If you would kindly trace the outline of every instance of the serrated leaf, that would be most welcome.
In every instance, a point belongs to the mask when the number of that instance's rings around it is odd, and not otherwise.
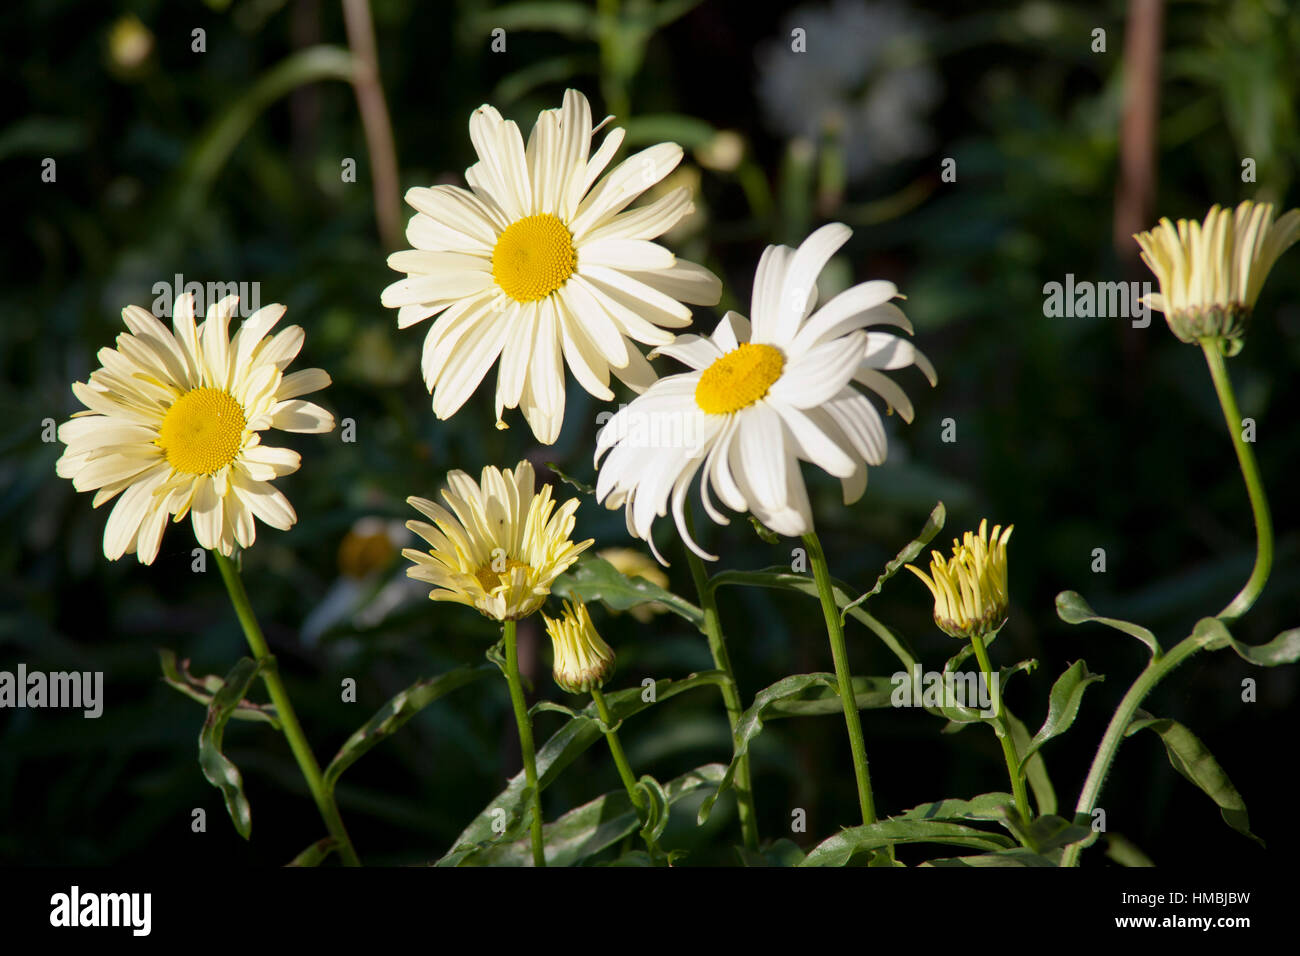
[[[1153,632],[1142,626],[1130,622],[1099,616],[1081,595],[1073,591],[1063,591],[1056,596],[1056,609],[1059,618],[1067,623],[1076,624],[1087,622],[1099,623],[1130,635],[1145,643],[1153,655],[1157,657],[1163,653]]]
[[[221,752],[225,726],[263,666],[263,662],[243,657],[224,678],[223,687],[215,694],[199,735],[199,762],[205,778],[221,791],[229,815],[237,831],[243,838],[248,839],[251,833],[251,810],[243,789],[241,771]]]
[[[569,866],[577,864],[615,844],[642,826],[638,814],[625,790],[617,790],[603,795],[566,813],[543,828],[547,865],[552,866]],[[666,824],[669,808],[683,797],[699,788],[715,785],[724,770],[720,764],[709,764],[694,769],[663,786],[655,785],[662,802],[662,825],[657,824],[660,832]],[[485,847],[464,859],[462,864],[476,866],[528,866],[532,864],[531,839],[527,837],[512,842]]]
[[[1248,813],[1242,797],[1218,762],[1199,738],[1185,726],[1171,719],[1156,718],[1140,709],[1125,731],[1125,737],[1131,736],[1142,729],[1150,729],[1159,735],[1165,746],[1170,762],[1179,773],[1213,799],[1220,809],[1222,817],[1230,827],[1262,846],[1264,842],[1250,831]]]
[[[292,867],[317,867],[338,847],[337,841],[332,837],[326,837],[309,846],[285,866]]]
[[[601,601],[614,610],[627,610],[638,605],[659,602],[698,628],[703,626],[703,613],[697,606],[641,577],[630,578],[620,573],[607,560],[594,556],[583,556],[566,574],[559,577],[552,585],[552,593],[558,597],[586,602]]]
[[[788,706],[808,708],[810,713],[829,713],[842,711],[835,675],[828,673],[790,675],[760,691],[749,708],[740,715],[733,734],[733,757],[717,790],[706,798],[699,808],[698,823],[705,823],[716,801],[734,784],[734,776],[753,739],[762,731],[765,717],[771,718],[773,709],[784,703],[788,705],[783,716],[794,716]],[[861,701],[858,707],[889,707],[893,684],[886,678],[853,678],[855,702]]]
[[[935,506],[921,530],[886,566],[872,588],[844,606],[841,611],[840,622],[844,623],[849,612],[880,592],[886,582],[907,564],[915,559],[944,526],[946,519],[946,508],[941,500]]]
[[[1049,710],[1042,726],[1029,743],[1026,751],[1020,754],[1022,777],[1027,760],[1047,741],[1065,732],[1075,720],[1084,692],[1089,685],[1104,679],[1103,675],[1089,674],[1085,661],[1081,659],[1069,667],[1054,684],[1049,695]]]
[[[505,842],[524,825],[527,797],[523,771],[512,777],[505,790],[498,794],[453,842],[452,847],[435,865],[454,866],[489,846]],[[586,749],[603,738],[596,706],[593,702],[576,718],[569,721],[538,750],[536,760],[539,788],[543,790]],[[639,687],[604,693],[613,720],[617,723],[682,692],[700,687],[720,685],[728,679],[724,671],[708,670],[678,680],[664,679],[655,682],[655,701],[643,700],[644,688]],[[493,824],[502,815],[493,811],[501,811],[511,823],[502,835],[494,831]]]
[[[383,740],[394,733],[420,711],[438,699],[491,673],[492,668],[486,664],[473,667],[462,667],[438,676],[418,681],[394,696],[372,716],[370,720],[348,738],[326,768],[323,775],[326,788],[332,792],[341,774],[358,759]]]
[[[206,707],[210,706],[214,695],[224,684],[223,679],[215,675],[195,676],[189,670],[190,661],[186,659],[178,662],[175,653],[169,649],[159,647],[158,652],[165,683]],[[279,731],[280,725],[273,703],[260,704],[246,699],[240,701],[231,715],[231,719],[266,722]]]
[[[1010,848],[1013,841],[1002,835],[951,822],[907,820],[892,818],[871,824],[849,828],[825,840],[809,853],[799,866],[844,866],[855,854],[899,843],[933,843],[993,851]]]

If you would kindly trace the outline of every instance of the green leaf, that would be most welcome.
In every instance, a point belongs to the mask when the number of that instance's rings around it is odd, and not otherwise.
[[[368,722],[349,737],[324,771],[324,782],[327,789],[332,792],[341,774],[358,759],[383,740],[394,733],[420,711],[441,697],[481,678],[493,670],[488,664],[471,667],[462,667],[438,676],[420,680],[398,693],[376,712]]]
[[[819,600],[815,581],[810,575],[791,572],[784,566],[779,565],[755,571],[722,571],[710,578],[709,587],[715,591],[720,587],[732,585],[761,587],[796,591]],[[901,639],[875,618],[860,607],[848,609],[849,614],[873,631],[909,671],[916,662],[915,656]],[[838,607],[844,608],[851,603],[846,586],[841,582],[832,579],[833,596]]]
[[[489,846],[510,841],[525,822],[527,799],[524,775],[521,770],[509,783],[460,834],[450,849],[435,865],[455,866]],[[540,789],[544,790],[586,749],[603,738],[596,706],[593,702],[581,712],[581,716],[568,722],[537,751],[536,764]],[[728,679],[724,671],[708,670],[678,680],[662,679],[655,683],[655,699],[649,702],[643,698],[647,688],[637,687],[604,694],[614,722],[625,719],[685,691],[708,685],[720,685]],[[497,833],[492,824],[501,817],[497,810],[504,812],[507,822],[505,833]]]
[[[1220,809],[1223,819],[1235,830],[1264,847],[1264,842],[1250,831],[1248,815],[1244,800],[1215,758],[1205,746],[1187,727],[1173,720],[1157,718],[1139,709],[1134,719],[1125,730],[1125,736],[1131,736],[1142,729],[1150,729],[1159,735],[1166,748],[1170,762],[1177,771],[1213,799]]]
[[[1002,792],[991,792],[974,797],[969,800],[953,799],[946,799],[918,805],[892,818],[903,820],[957,820],[998,821],[1002,819],[1002,808],[1014,805],[1014,797],[1010,794]]]
[[[1263,645],[1250,645],[1235,640],[1223,622],[1216,618],[1202,618],[1195,626],[1193,634],[1202,637],[1207,650],[1217,650],[1229,646],[1243,659],[1258,666],[1271,667],[1293,663],[1300,659],[1300,628],[1289,629]]]
[[[783,716],[842,712],[835,675],[828,673],[790,675],[760,691],[755,697],[754,702],[738,719],[733,736],[733,757],[717,790],[703,801],[698,811],[698,823],[705,823],[718,798],[732,786],[739,762],[747,754],[752,740],[762,731],[765,717],[773,716],[771,712],[778,706],[783,707]],[[893,684],[886,678],[854,678],[855,701],[859,707],[889,707]]]
[[[634,850],[624,854],[616,859],[604,864],[597,864],[613,867],[654,867],[655,863],[649,854],[643,850]]]
[[[946,508],[941,500],[934,507],[919,534],[905,546],[885,567],[872,589],[864,593],[843,607],[841,613],[841,625],[845,622],[846,616],[852,608],[856,608],[872,597],[880,592],[886,582],[907,564],[917,557],[944,526],[946,519]]]
[[[933,843],[993,851],[1010,848],[1011,840],[1002,835],[951,822],[892,819],[846,829],[822,842],[808,854],[800,866],[844,866],[855,854],[899,843]]]
[[[243,838],[248,839],[251,833],[251,809],[244,793],[240,771],[221,751],[225,726],[263,666],[263,662],[243,657],[225,677],[222,688],[215,693],[199,736],[199,763],[205,777],[222,792],[227,810],[236,829]]]
[[[603,795],[566,813],[543,828],[547,865],[552,866],[569,866],[577,864],[613,845],[638,829],[641,825],[637,812],[625,790],[618,790]],[[669,782],[666,787],[655,785],[663,802],[661,824],[657,824],[660,834],[667,821],[667,809],[690,793],[702,787],[715,785],[724,770],[720,764],[709,764],[697,768]],[[478,866],[529,866],[532,861],[530,838],[526,837],[509,843],[487,846],[463,860],[464,864]],[[633,865],[646,865],[639,861]]]
[[[1069,667],[1054,684],[1049,695],[1049,711],[1042,726],[1029,743],[1026,751],[1020,754],[1021,767],[1019,771],[1023,777],[1027,760],[1047,741],[1065,732],[1074,722],[1085,690],[1092,683],[1104,680],[1104,676],[1088,673],[1085,661],[1081,659]]]
[[[332,837],[326,837],[309,846],[285,866],[292,867],[317,867],[327,858],[329,854],[337,849],[337,841]]]
[[[588,602],[600,600],[613,610],[626,610],[639,605],[656,602],[661,603],[698,628],[703,626],[703,612],[693,604],[641,577],[630,578],[617,571],[607,560],[594,556],[587,556],[580,559],[573,568],[554,582],[551,592],[558,597]]]
[[[1088,837],[1092,831],[1056,815],[1041,815],[1027,825],[1020,819],[1015,807],[1006,807],[1001,819],[1002,824],[1023,844],[1035,853],[1044,854]]]
[[[670,806],[672,801],[668,792],[655,778],[649,775],[643,775],[638,782],[636,788],[647,800],[643,825],[640,829],[640,834],[647,843],[656,843],[661,837],[668,823]],[[720,763],[708,766],[721,768]]]
[[[1130,622],[1099,616],[1081,595],[1073,591],[1063,591],[1056,596],[1056,607],[1058,616],[1067,623],[1076,624],[1091,622],[1102,624],[1133,636],[1147,645],[1153,656],[1159,656],[1163,653],[1153,632],[1146,628]]]
[[[1059,863],[1021,847],[1017,847],[979,855],[937,859],[918,864],[923,867],[1056,867]]]
[[[583,494],[594,496],[596,492],[595,487],[570,476],[561,470],[555,462],[547,462],[546,467],[552,471],[562,482],[571,486]]]
[[[752,515],[748,515],[749,521],[755,532],[763,541],[769,544],[776,544],[780,541],[780,537],[777,533],[770,530]]]
[[[1137,846],[1119,833],[1107,833],[1107,841],[1106,856],[1122,866],[1129,867],[1155,867],[1154,862]]]
[[[800,865],[805,857],[804,851],[790,839],[781,838],[769,843],[762,845],[758,851],[751,850],[741,847],[737,848],[742,864],[747,867],[794,867]]]
[[[206,707],[210,706],[214,696],[224,685],[223,680],[215,675],[196,677],[189,672],[189,659],[177,662],[175,652],[161,647],[158,651],[165,683]],[[279,731],[280,725],[273,703],[259,704],[246,699],[239,701],[230,719],[267,722]]]

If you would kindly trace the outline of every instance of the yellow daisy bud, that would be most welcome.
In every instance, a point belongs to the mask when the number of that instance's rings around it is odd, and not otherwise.
[[[1233,211],[1214,205],[1203,222],[1162,219],[1155,229],[1134,235],[1142,250],[1141,257],[1159,281],[1160,293],[1143,297],[1144,304],[1163,312],[1172,331],[1182,341],[1190,343],[1215,339],[1226,354],[1235,354],[1241,347],[1245,328],[1266,277],[1281,254],[1300,238],[1300,210],[1292,210],[1273,222],[1274,206],[1244,201]]]
[[[586,604],[565,601],[563,614],[559,620],[552,619],[543,614],[545,625],[553,644],[554,656],[553,677],[557,685],[569,693],[583,693],[602,686],[614,670],[615,654],[594,628]]]
[[[995,525],[989,535],[986,520],[981,520],[978,533],[967,531],[961,543],[954,539],[952,558],[946,559],[939,551],[933,551],[929,577],[912,565],[906,565],[930,590],[935,600],[934,621],[946,633],[956,638],[982,637],[1000,629],[1007,620],[1009,603],[1006,546],[1013,529]]]

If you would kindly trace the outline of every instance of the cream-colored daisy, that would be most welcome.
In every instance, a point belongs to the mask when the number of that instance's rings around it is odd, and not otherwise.
[[[409,222],[406,235],[414,248],[390,255],[389,266],[409,276],[383,290],[382,304],[397,308],[400,329],[439,315],[425,339],[422,368],[437,417],[446,419],[461,407],[499,357],[495,403],[498,422],[505,409],[520,407],[539,442],[552,444],[560,433],[565,405],[565,362],[580,385],[597,398],[611,401],[610,372],[639,392],[654,381],[655,374],[634,342],[657,347],[673,340],[667,329],[687,327],[692,317],[684,303],[715,305],[720,299],[721,283],[710,271],[681,259],[653,241],[693,210],[690,191],[682,187],[645,206],[625,212],[627,206],[679,164],[683,149],[669,142],[633,154],[600,179],[623,139],[623,129],[613,129],[589,158],[594,131],[589,104],[582,94],[569,89],[560,108],[542,111],[526,145],[516,124],[485,104],[470,116],[470,136],[480,160],[465,171],[469,190],[451,185],[409,189],[405,200],[418,211]]]
[[[616,655],[595,629],[585,603],[564,601],[564,612],[559,619],[553,619],[543,614],[544,623],[553,645],[553,679],[560,688],[572,694],[589,692],[593,687],[599,689],[613,673]]]
[[[448,508],[420,497],[409,497],[407,502],[435,523],[411,520],[406,526],[433,547],[428,551],[406,548],[401,553],[415,564],[406,570],[409,577],[435,585],[428,596],[434,601],[449,601],[474,607],[487,617],[499,620],[518,620],[536,612],[550,592],[551,585],[593,542],[592,538],[575,544],[570,538],[579,501],[571,498],[556,510],[549,483],[535,494],[533,466],[525,459],[512,470],[485,466],[478,483],[460,469],[448,474],[448,487],[441,492]]]
[[[814,523],[798,461],[809,461],[842,480],[845,504],[855,502],[866,488],[866,466],[884,462],[887,442],[879,414],[853,382],[872,389],[910,422],[914,411],[904,391],[881,372],[916,364],[934,384],[934,367],[912,344],[889,333],[863,331],[871,325],[888,324],[912,331],[902,311],[890,302],[898,293],[893,283],[877,279],[843,291],[813,313],[820,270],[851,235],[849,227],[836,223],[817,229],[796,251],[783,246],[768,246],[757,268],[752,302],[753,322],[730,311],[709,338],[687,334],[655,352],[683,361],[692,371],[663,378],[612,417],[597,437],[596,464],[608,452],[597,479],[597,498],[611,508],[625,507],[629,532],[654,546],[650,533],[653,518],[665,515],[669,498],[682,539],[699,555],[712,559],[689,537],[682,514],[687,487],[698,471],[703,506],[714,522],[728,523],[710,499],[710,487],[731,510],[751,513],[773,531],[794,537],[811,531]]]
[[[121,494],[106,524],[103,547],[110,561],[133,551],[145,565],[155,560],[168,515],[178,522],[190,513],[198,544],[230,556],[236,543],[246,549],[255,539],[255,518],[284,531],[297,520],[290,502],[269,482],[299,469],[300,455],[293,450],[263,446],[261,433],[269,429],[320,434],[335,427],[331,413],[298,397],[328,387],[330,376],[318,368],[283,374],[303,345],[304,330],[294,325],[266,338],[286,310],[276,303],[252,313],[231,338],[227,327],[238,298],[232,295],[209,307],[205,321],[196,327],[192,295],[177,298],[170,331],[147,310],[129,305],[121,313],[129,332],[118,335],[116,349],[104,348],[97,354],[102,366],[71,389],[87,408],[59,427],[58,437],[67,447],[55,466],[59,476],[72,479],[77,491],[95,491],[94,508]]]
[[[1234,211],[1213,206],[1202,223],[1180,219],[1176,225],[1164,217],[1155,229],[1134,235],[1142,250],[1141,257],[1158,279],[1161,292],[1143,297],[1144,304],[1164,313],[1171,330],[1182,341],[1191,343],[1206,339],[1221,340],[1229,354],[1239,350],[1241,337],[1267,275],[1281,254],[1300,238],[1300,210],[1292,210],[1273,222],[1274,206],[1245,200]]]
[[[986,519],[982,519],[977,533],[965,532],[962,541],[953,540],[953,556],[948,558],[933,550],[929,576],[910,564],[905,566],[927,586],[934,598],[934,621],[946,633],[956,638],[983,637],[1001,628],[1007,620],[1009,604],[1006,546],[1014,526],[994,526],[990,536]]]

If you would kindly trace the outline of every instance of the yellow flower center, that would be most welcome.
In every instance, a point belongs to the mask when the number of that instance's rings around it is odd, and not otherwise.
[[[714,361],[702,374],[695,392],[695,400],[698,407],[707,414],[727,414],[736,412],[755,403],[766,395],[771,386],[781,375],[785,362],[782,352],[776,347],[764,344],[745,343]]]
[[[228,392],[218,388],[202,387],[191,390],[176,400],[163,419],[155,444],[162,448],[169,463],[178,471],[193,474],[210,474],[231,463],[241,449],[246,420],[243,408]]]
[[[531,570],[531,565],[508,557],[503,562],[500,558],[486,563],[475,572],[475,576],[484,591],[490,593],[495,588],[508,583],[512,571],[517,568],[525,568]]]
[[[539,214],[520,219],[508,226],[497,239],[492,258],[493,275],[497,285],[509,296],[520,303],[543,299],[562,286],[577,268],[577,253],[569,230],[559,218],[549,214]]]

